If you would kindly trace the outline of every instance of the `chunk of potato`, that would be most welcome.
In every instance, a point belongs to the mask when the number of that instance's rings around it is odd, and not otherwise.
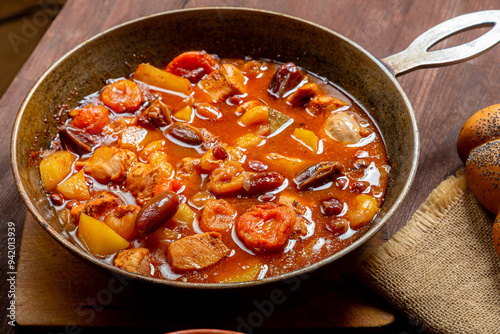
[[[128,126],[121,131],[119,143],[120,148],[128,149],[134,152],[139,152],[143,147],[143,143],[148,135],[148,131],[142,127],[136,126]]]
[[[268,111],[268,107],[264,106],[259,106],[252,108],[245,112],[239,119],[239,123],[240,123],[245,126],[247,126],[260,123],[265,123],[269,121]]]
[[[354,230],[360,229],[367,224],[373,219],[380,209],[377,199],[369,195],[361,194],[355,197],[356,204],[354,210],[348,215],[350,222],[350,227]]]
[[[176,213],[171,219],[173,221],[177,224],[184,224],[191,228],[196,218],[196,214],[187,204],[183,203],[181,203]]]
[[[191,106],[187,105],[189,106],[186,106],[175,113],[174,116],[176,119],[188,122],[191,120],[193,111]]]
[[[114,254],[120,250],[127,248],[129,246],[129,242],[114,231],[104,223],[83,213],[80,216],[78,235],[80,239],[92,254],[97,257],[103,257]]]
[[[67,151],[58,151],[46,157],[41,161],[40,166],[40,171],[43,188],[47,191],[53,191],[56,187],[71,171],[72,164],[76,160],[76,156]]]
[[[272,170],[277,171],[287,177],[295,177],[297,173],[307,167],[311,163],[298,158],[284,156],[278,153],[270,153],[266,155],[266,162]]]
[[[153,66],[149,64],[140,64],[134,74],[133,78],[137,80],[145,83],[152,86],[185,94],[185,95],[189,95],[191,91],[191,83],[188,79],[180,77],[168,72],[164,71]]]
[[[253,147],[259,145],[263,140],[264,139],[254,134],[246,134],[240,137],[239,137],[237,141],[237,145],[238,147],[247,148]]]
[[[57,186],[56,189],[67,199],[71,199],[78,200],[82,201],[90,199],[90,193],[85,179],[84,170],[82,169],[77,173],[69,178],[65,181]]]
[[[214,278],[217,283],[233,283],[249,281],[256,280],[263,266],[259,260],[253,260],[247,264],[243,264],[239,266],[236,266],[237,269],[229,271],[225,271],[220,273]]]
[[[309,130],[304,129],[300,128],[295,128],[292,137],[298,141],[303,145],[315,153],[318,149],[318,138],[315,133]]]

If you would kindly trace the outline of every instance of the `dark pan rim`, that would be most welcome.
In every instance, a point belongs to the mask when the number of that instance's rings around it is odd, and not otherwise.
[[[104,31],[79,44],[60,58],[42,74],[26,96],[20,108],[14,124],[11,140],[11,165],[16,185],[23,200],[31,213],[44,229],[63,246],[79,256],[90,262],[113,272],[130,278],[173,287],[193,289],[225,289],[251,287],[280,281],[311,272],[333,262],[354,250],[371,238],[385,225],[399,207],[409,191],[417,170],[419,153],[419,134],[413,109],[406,95],[392,73],[376,58],[353,41],[327,28],[312,22],[285,14],[264,10],[241,7],[201,7],[197,8],[173,10],[154,14],[135,19],[118,25]],[[283,17],[290,20],[313,26],[335,36],[352,46],[365,55],[384,72],[386,76],[390,79],[404,101],[412,124],[414,136],[414,143],[413,160],[406,183],[393,204],[382,219],[371,226],[365,234],[344,249],[322,260],[303,268],[288,273],[259,280],[234,283],[203,283],[174,281],[166,279],[148,277],[132,273],[101,261],[91,255],[84,250],[69,241],[51,227],[36,209],[32,201],[24,189],[18,170],[18,163],[16,155],[17,149],[17,140],[19,132],[19,127],[27,104],[45,78],[66,59],[85,45],[94,41],[111,32],[126,26],[155,17],[166,16],[177,13],[185,12],[208,11],[220,11],[260,12]]]

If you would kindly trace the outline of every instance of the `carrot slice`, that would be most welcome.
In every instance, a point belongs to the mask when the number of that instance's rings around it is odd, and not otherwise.
[[[101,94],[101,99],[103,103],[114,111],[120,113],[127,111],[133,112],[133,111],[137,110],[143,101],[143,96],[141,91],[137,84],[132,81],[128,80],[120,80],[107,85],[104,89]]]
[[[96,105],[90,104],[86,106],[79,109],[71,109],[70,114],[73,118],[71,124],[78,128],[83,129],[90,134],[97,134],[101,132],[104,127],[108,124],[109,120],[109,110],[105,107],[101,105]]]
[[[193,83],[199,82],[205,75],[210,73],[220,67],[217,59],[203,51],[190,51],[181,54],[172,60],[167,66],[165,70],[175,75],[187,78]]]

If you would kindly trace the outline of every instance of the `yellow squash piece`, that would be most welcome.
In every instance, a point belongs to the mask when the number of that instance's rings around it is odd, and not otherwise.
[[[163,89],[181,93],[188,95],[191,93],[191,84],[189,80],[175,75],[157,68],[149,64],[140,64],[137,69],[133,77],[134,79],[145,83],[152,86]]]
[[[295,128],[293,134],[293,138],[300,142],[303,145],[315,153],[317,152],[318,148],[318,138],[313,131],[300,128]]]
[[[83,169],[77,173],[69,178],[65,181],[56,187],[57,191],[58,191],[67,199],[72,199],[82,201],[90,199],[90,194],[85,178]]]
[[[80,216],[78,235],[88,249],[94,256],[101,257],[108,256],[128,247],[129,246],[129,242],[114,231],[104,223],[83,213]]]
[[[41,161],[40,166],[40,171],[43,188],[47,191],[53,191],[60,182],[66,178],[71,171],[72,166],[74,161],[76,160],[76,156],[67,151],[58,151],[46,157]]]

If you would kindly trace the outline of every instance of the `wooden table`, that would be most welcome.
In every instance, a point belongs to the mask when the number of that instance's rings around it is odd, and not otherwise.
[[[76,45],[97,33],[115,25],[134,18],[166,10],[205,6],[243,6],[282,12],[320,24],[340,33],[359,44],[375,56],[381,58],[400,51],[421,33],[439,23],[455,16],[474,11],[499,8],[500,1],[410,1],[383,1],[343,0],[339,1],[259,0],[240,1],[236,0],[160,0],[146,1],[122,0],[118,1],[84,0],[69,0],[41,41],[0,102],[0,118],[6,130],[0,132],[0,199],[1,271],[2,275],[0,301],[2,310],[6,310],[8,286],[5,282],[7,269],[7,222],[13,222],[16,227],[16,248],[19,253],[25,216],[25,207],[17,192],[10,170],[9,151],[10,133],[17,111],[29,89],[43,72],[57,59]],[[437,185],[461,166],[455,148],[456,139],[462,124],[472,113],[489,105],[499,103],[498,96],[500,90],[499,69],[500,49],[498,45],[486,53],[465,63],[448,67],[420,70],[406,74],[398,79],[414,107],[421,135],[421,154],[418,172],[412,187],[401,208],[382,230],[361,252],[369,253],[373,247],[388,239],[405,225],[411,215]],[[437,45],[443,47],[469,41],[485,32],[488,28],[478,28],[455,36]],[[4,315],[0,333],[11,333],[15,330],[8,326]],[[280,327],[286,327],[286,320]],[[41,238],[51,238],[42,234]],[[294,309],[289,304],[286,309]],[[404,327],[394,330],[400,332]]]

